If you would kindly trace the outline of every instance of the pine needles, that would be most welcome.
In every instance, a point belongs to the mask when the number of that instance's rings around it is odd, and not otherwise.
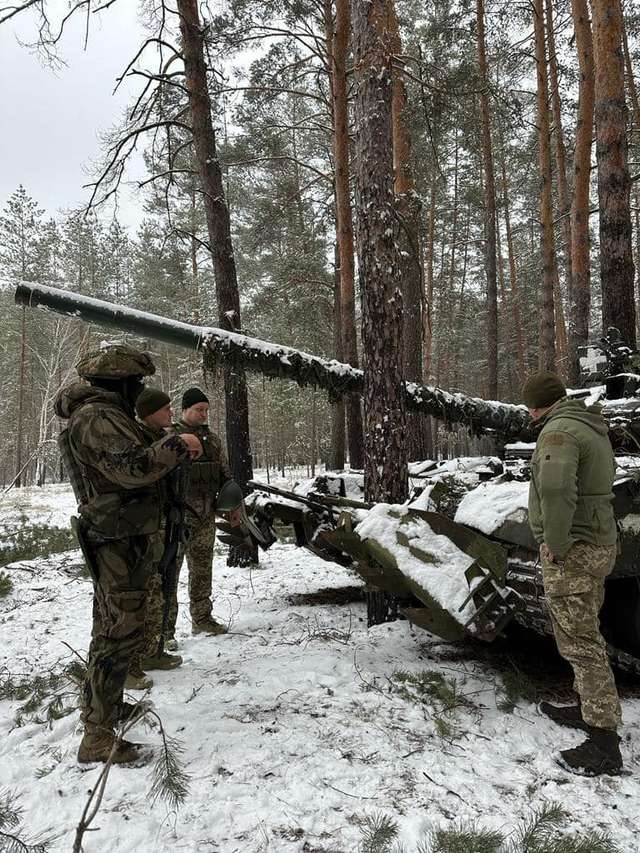
[[[47,853],[47,846],[45,842],[29,841],[23,834],[23,830],[21,826],[22,816],[22,809],[19,805],[19,795],[12,791],[5,790],[0,793],[0,852],[5,853]]]
[[[535,688],[525,674],[520,670],[510,661],[508,669],[502,673],[502,696],[497,702],[497,708],[506,713],[512,713],[520,700],[531,701],[535,700]]]
[[[43,525],[30,525],[25,522],[21,527],[11,530],[5,529],[0,536],[0,567],[15,562],[35,559],[70,550],[74,550],[78,547],[75,536],[71,530]]]
[[[361,834],[360,853],[391,853],[392,849],[392,845],[398,834],[398,825],[394,820],[383,813],[375,813],[367,816],[360,820]]]
[[[519,824],[513,832],[506,834],[501,831],[483,828],[475,822],[461,822],[449,828],[435,830],[418,844],[415,853],[622,853],[607,834],[597,831],[579,835],[566,835],[563,829],[568,816],[558,803],[549,803],[541,806]],[[398,826],[392,818],[382,813],[375,813],[359,820],[361,828],[361,842],[358,853],[398,853],[406,849],[397,842]]]
[[[188,796],[190,778],[183,768],[180,757],[185,749],[179,740],[167,736],[161,725],[161,730],[163,742],[161,752],[152,770],[152,783],[149,796],[152,806],[159,799],[163,800],[175,809],[182,805]]]
[[[19,678],[6,674],[0,677],[0,700],[4,699],[22,702],[15,715],[15,722],[19,727],[27,723],[49,724],[73,712],[77,707],[77,692],[84,681],[85,669],[81,661],[73,660],[60,670],[41,675]]]

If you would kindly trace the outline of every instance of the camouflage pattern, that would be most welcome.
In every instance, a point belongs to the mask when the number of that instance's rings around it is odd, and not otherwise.
[[[162,588],[162,578],[158,569],[158,565],[162,557],[164,542],[164,525],[159,532],[152,537],[152,560],[147,581],[144,619],[143,638],[140,657],[151,657],[156,655],[162,631],[164,600]]]
[[[135,421],[125,400],[116,393],[78,383],[60,391],[55,406],[56,414],[69,419],[68,434],[71,451],[82,470],[92,499],[78,508],[86,524],[98,577],[94,590],[92,638],[89,651],[82,714],[87,730],[112,731],[130,662],[139,650],[143,634],[145,593],[153,554],[150,536],[160,532],[161,500],[158,481],[188,455],[186,447],[176,436],[167,436],[151,444]]]
[[[178,579],[185,556],[188,567],[188,586],[191,618],[194,625],[200,623],[211,617],[212,609],[212,570],[216,528],[214,514],[201,518],[188,512],[186,517],[188,536],[187,543],[183,551],[179,554],[177,578]],[[168,637],[174,636],[178,609],[177,582],[169,613]]]
[[[122,379],[132,376],[146,376],[155,374],[155,367],[149,355],[146,353],[124,344],[117,344],[104,347],[86,354],[75,364],[78,375],[83,378]]]
[[[215,539],[215,510],[217,494],[221,486],[231,478],[229,464],[220,439],[207,425],[191,426],[181,421],[173,426],[175,433],[191,432],[200,439],[203,449],[203,456],[191,463],[186,498],[187,511],[186,516],[187,543],[178,560],[178,577],[185,555],[189,573],[189,595],[191,620],[195,625],[211,617],[212,574],[213,554]],[[168,637],[174,636],[178,609],[177,588],[170,606]]]
[[[616,554],[616,546],[598,546],[579,541],[570,549],[562,565],[542,557],[542,571],[546,596],[559,653],[572,665],[574,673],[574,688],[581,700],[583,720],[589,725],[600,728],[616,730],[621,721],[620,704],[606,650],[606,644],[600,632],[599,615],[604,599],[604,582],[614,565]]]

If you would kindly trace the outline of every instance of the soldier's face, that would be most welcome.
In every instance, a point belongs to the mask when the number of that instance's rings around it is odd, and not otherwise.
[[[146,423],[152,428],[157,429],[166,428],[170,426],[172,422],[172,415],[171,404],[169,403],[145,418]]]
[[[182,416],[185,423],[192,426],[203,425],[207,423],[209,411],[209,404],[205,402],[201,402],[183,410]]]

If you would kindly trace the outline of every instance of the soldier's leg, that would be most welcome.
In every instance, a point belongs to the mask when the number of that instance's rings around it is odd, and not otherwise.
[[[99,577],[94,596],[94,617],[81,716],[87,731],[110,732],[114,729],[127,673],[131,659],[139,649],[144,621],[145,588],[149,542],[148,537],[131,537],[107,543],[97,548],[95,554]]]
[[[165,640],[174,640],[178,613],[178,589],[180,574],[184,560],[184,549],[181,547],[179,551],[177,560],[175,581],[170,596],[168,620],[167,633]]]
[[[149,571],[145,604],[143,639],[141,645],[141,657],[148,657],[156,655],[162,630],[163,612],[164,602],[162,588],[162,579],[157,567],[162,557],[164,546],[164,529],[162,529],[152,537],[152,561]]]
[[[189,589],[190,611],[193,624],[205,622],[210,619],[212,610],[211,594],[212,590],[212,572],[213,554],[215,539],[215,519],[213,514],[200,520],[190,528],[190,534],[186,548],[186,555],[189,572]]]
[[[621,720],[621,709],[613,675],[607,655],[605,642],[600,632],[599,614],[604,598],[604,581],[605,563],[611,560],[610,549],[595,555],[600,561],[599,565],[591,566],[588,559],[595,559],[593,553],[589,553],[585,559],[584,549],[575,545],[567,559],[562,571],[552,564],[542,563],[548,603],[559,653],[572,665],[574,673],[574,687],[581,700],[582,716],[587,725],[603,729],[616,730]],[[590,575],[589,568],[597,573]]]

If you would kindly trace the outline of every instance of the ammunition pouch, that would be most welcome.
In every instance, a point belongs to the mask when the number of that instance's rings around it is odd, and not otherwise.
[[[202,459],[202,461],[196,460],[191,464],[187,492],[188,498],[199,498],[209,496],[214,498],[220,488],[221,474],[221,467],[219,462],[211,459]]]
[[[97,533],[107,539],[118,539],[132,536],[151,535],[157,532],[160,526],[160,505],[156,490],[137,490],[133,491],[111,492],[95,495],[89,503],[80,506],[79,511],[84,522]]]

